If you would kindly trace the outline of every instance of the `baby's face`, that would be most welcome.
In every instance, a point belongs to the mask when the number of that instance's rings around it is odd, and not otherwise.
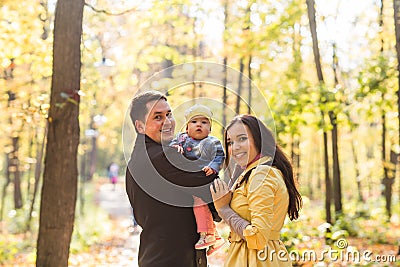
[[[192,118],[188,121],[187,128],[187,132],[189,136],[197,140],[200,140],[206,138],[209,134],[211,130],[211,127],[210,122],[207,117],[201,116],[196,116]]]

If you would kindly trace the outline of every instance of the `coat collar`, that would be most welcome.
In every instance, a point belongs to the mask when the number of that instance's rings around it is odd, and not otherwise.
[[[138,133],[136,139],[136,143],[145,144],[147,144],[162,145],[156,142],[148,136],[147,135]]]
[[[232,192],[240,185],[242,180],[247,172],[256,167],[259,165],[261,165],[269,161],[272,161],[272,157],[268,156],[264,156],[247,166],[245,170],[243,171],[232,185],[231,187],[230,185],[230,191],[232,191]]]
[[[247,166],[245,170],[243,172],[241,176],[248,172],[251,169],[259,165],[263,165],[262,164],[272,160],[272,157],[268,156],[264,156],[254,162]]]

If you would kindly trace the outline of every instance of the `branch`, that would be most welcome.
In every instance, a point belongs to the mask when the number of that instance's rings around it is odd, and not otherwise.
[[[98,9],[90,4],[86,2],[85,1],[85,6],[87,6],[95,12],[98,13],[103,13],[107,15],[114,16],[118,16],[123,15],[128,13],[137,11],[137,7],[130,9],[117,13],[113,13],[103,9]]]

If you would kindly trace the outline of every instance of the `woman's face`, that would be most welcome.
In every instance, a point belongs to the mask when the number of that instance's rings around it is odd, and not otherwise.
[[[259,153],[255,145],[253,137],[248,127],[241,122],[237,122],[232,125],[227,131],[227,136],[228,154],[238,165],[242,167],[246,167]]]

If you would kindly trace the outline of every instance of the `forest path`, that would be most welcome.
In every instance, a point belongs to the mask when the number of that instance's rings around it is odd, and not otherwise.
[[[113,224],[113,229],[110,233],[110,238],[103,243],[96,245],[98,248],[96,254],[105,255],[100,260],[103,262],[97,262],[98,266],[113,266],[120,267],[127,266],[134,267],[138,266],[137,259],[140,240],[140,233],[134,230],[132,226],[131,207],[125,189],[125,184],[124,177],[120,177],[118,184],[115,187],[111,184],[107,183],[99,185],[96,197],[96,202],[108,213]],[[224,249],[222,249],[209,258],[209,267],[217,267],[222,266],[222,257],[224,253]],[[79,267],[83,265],[75,265]]]
[[[115,187],[110,183],[105,182],[98,183],[95,199],[97,204],[108,213],[110,220],[110,229],[106,237],[99,242],[92,246],[89,252],[76,255],[71,255],[69,267],[79,266],[120,267],[128,266],[131,267],[138,267],[138,262],[137,258],[139,245],[139,233],[133,231],[131,213],[131,209],[127,195],[125,191],[125,186],[123,178],[121,176]]]

